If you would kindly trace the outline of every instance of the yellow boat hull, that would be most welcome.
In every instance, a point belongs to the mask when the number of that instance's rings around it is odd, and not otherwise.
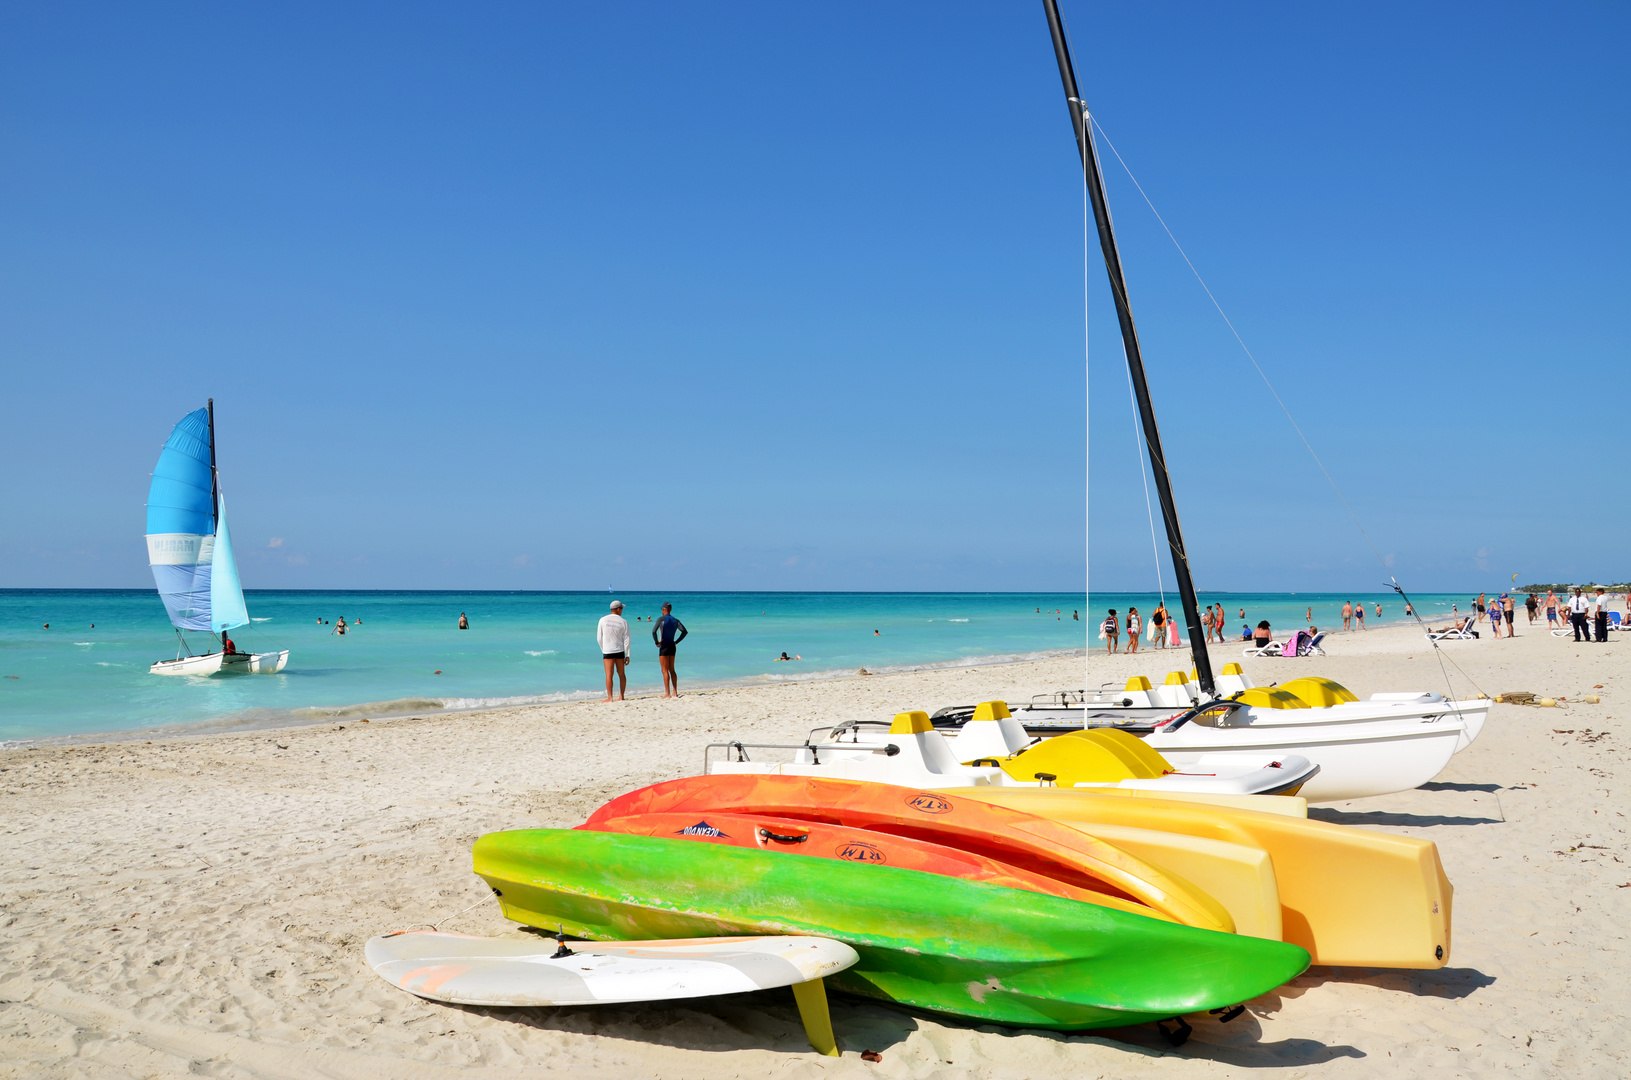
[[[977,787],[959,791],[964,797],[1002,805],[1077,825],[1096,836],[1095,827],[1140,829],[1257,848],[1270,856],[1280,909],[1281,939],[1309,950],[1313,964],[1430,969],[1445,966],[1450,955],[1452,889],[1431,841],[1203,802],[1124,797],[1070,789]],[[1149,860],[1207,889],[1207,881],[1229,893],[1219,882],[1242,880],[1239,871],[1214,858],[1210,871],[1202,868],[1208,858],[1201,850],[1168,844],[1168,860],[1187,859],[1184,869],[1166,863],[1148,846]],[[1101,838],[1122,847],[1107,833]]]

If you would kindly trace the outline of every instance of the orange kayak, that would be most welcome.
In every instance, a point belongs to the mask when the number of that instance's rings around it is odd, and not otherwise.
[[[1058,879],[1016,867],[987,856],[917,838],[786,817],[708,811],[704,819],[696,813],[668,812],[602,819],[581,827],[586,830],[679,839],[909,869],[1064,897],[1172,922],[1169,916],[1121,893],[1088,889]]]
[[[985,803],[952,791],[932,792],[856,780],[764,774],[716,774],[663,782],[627,793],[598,808],[583,827],[594,831],[617,819],[646,814],[763,814],[911,838],[983,856],[1024,871],[1090,891],[1128,897],[1183,925],[1234,933],[1235,923],[1223,905],[1192,883],[1064,823],[1008,807]]]

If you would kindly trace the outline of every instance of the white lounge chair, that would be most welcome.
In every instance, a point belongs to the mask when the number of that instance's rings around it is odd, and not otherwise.
[[[1479,638],[1479,632],[1473,628],[1476,623],[1475,616],[1469,615],[1457,626],[1441,631],[1429,631],[1427,636],[1430,641],[1457,640],[1471,640]]]
[[[1248,645],[1243,651],[1243,657],[1252,657],[1279,656],[1286,644],[1282,641],[1274,641],[1270,640],[1262,646]]]

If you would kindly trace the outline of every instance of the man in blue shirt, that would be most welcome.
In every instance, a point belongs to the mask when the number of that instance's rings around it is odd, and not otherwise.
[[[687,627],[671,614],[671,603],[663,603],[662,616],[656,620],[652,633],[658,652],[658,657],[663,679],[664,698],[677,697],[678,693],[675,665],[676,645],[688,635]]]

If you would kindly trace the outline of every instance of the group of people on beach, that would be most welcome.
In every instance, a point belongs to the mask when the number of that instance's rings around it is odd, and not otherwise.
[[[1355,604],[1351,601],[1345,601],[1341,612],[1344,631],[1350,631],[1356,628],[1361,631],[1366,630],[1364,602]],[[1375,603],[1375,617],[1380,620],[1382,613],[1382,608],[1380,603]]]
[[[1536,592],[1527,592],[1524,604],[1529,625],[1535,624],[1543,610],[1548,628],[1555,636],[1565,636],[1572,628],[1575,642],[1607,642],[1610,624],[1609,597],[1603,587],[1596,587],[1595,592],[1574,586],[1569,596],[1559,597],[1555,588],[1549,588],[1543,601]],[[1492,639],[1515,638],[1516,599],[1509,593],[1505,592],[1492,601],[1482,592],[1471,601],[1472,611],[1464,618],[1458,617],[1450,630],[1475,633],[1474,629],[1487,617]],[[1625,599],[1631,611],[1631,593]]]
[[[1554,590],[1549,589],[1544,604],[1549,631],[1559,631],[1560,609],[1566,610],[1574,641],[1607,643],[1610,622],[1609,611],[1609,598],[1604,588],[1596,587],[1594,594],[1576,586],[1566,601],[1561,601]],[[1530,593],[1526,602],[1531,623],[1536,622],[1536,608],[1542,605],[1534,593]],[[1631,593],[1627,593],[1626,609],[1631,612]]]
[[[1120,642],[1123,625],[1116,609],[1109,609],[1101,625],[1100,638],[1106,642],[1107,653],[1116,653],[1120,651]],[[1168,623],[1171,617],[1164,604],[1159,604],[1150,616],[1150,631],[1156,648],[1167,648],[1169,634]],[[1127,654],[1137,653],[1144,630],[1144,623],[1136,606],[1129,606],[1125,624]]]
[[[618,683],[616,700],[625,700],[627,682],[626,667],[632,652],[632,638],[628,623],[622,614],[625,606],[620,600],[610,601],[610,613],[601,618],[597,626],[596,638],[602,653],[605,676],[605,702],[613,701],[614,676]],[[681,621],[672,615],[672,604],[666,602],[661,605],[661,617],[652,617],[652,638],[657,650],[663,682],[663,698],[678,697],[677,674],[675,668],[677,646],[689,633]]]

